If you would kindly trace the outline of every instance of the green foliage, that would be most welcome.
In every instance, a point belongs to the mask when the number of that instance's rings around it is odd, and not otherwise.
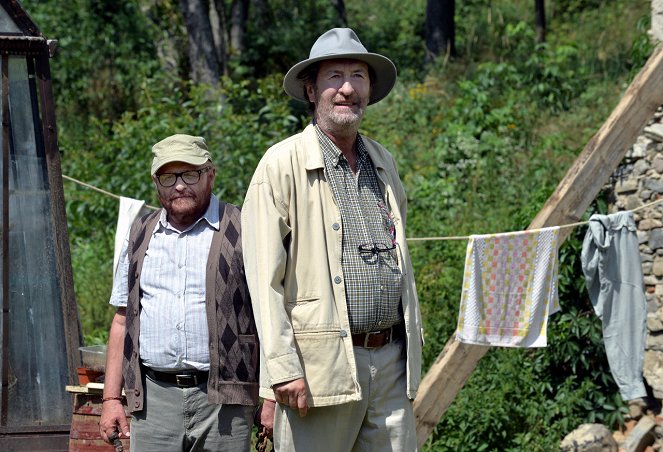
[[[650,38],[648,34],[649,21],[649,17],[642,17],[637,22],[637,29],[639,33],[633,41],[630,50],[630,58],[634,69],[643,67],[654,48],[654,43]]]
[[[394,62],[398,68],[400,77],[411,78],[421,77],[425,73],[420,69],[425,58],[424,33],[424,13],[427,3],[423,0],[412,0],[405,4],[400,0],[381,0],[379,8],[373,0],[345,2],[348,13],[348,26],[357,31],[362,42],[369,51],[388,55]],[[383,14],[387,11],[398,12],[394,14]]]
[[[577,14],[586,10],[602,8],[603,7],[610,7],[612,2],[609,0],[560,0],[555,2],[554,7],[555,14],[557,14],[568,17]]]
[[[241,203],[245,190],[262,151],[282,137],[296,130],[300,122],[289,113],[287,101],[274,94],[280,89],[277,78],[266,78],[256,82],[223,80],[222,86],[218,89],[202,86],[192,86],[163,75],[145,81],[137,101],[143,106],[135,112],[127,112],[110,127],[95,122],[95,127],[90,129],[84,142],[69,143],[71,154],[76,154],[79,158],[63,160],[64,171],[74,177],[110,192],[145,200],[154,205],[159,205],[149,174],[152,144],[174,133],[187,133],[206,137],[217,171],[215,193],[228,202]],[[71,227],[73,235],[112,234],[117,207],[115,199],[88,192],[83,188],[75,188],[68,200],[68,212],[74,216]],[[112,171],[98,171],[111,165]]]
[[[112,235],[99,236],[94,240],[86,240],[82,238],[76,238],[72,245],[72,260],[75,264],[74,281],[75,287],[85,289],[77,291],[77,301],[81,326],[84,336],[84,344],[89,345],[106,344],[108,337],[108,330],[115,311],[108,306],[109,293],[112,282],[112,268],[113,260],[107,257],[113,253]]]
[[[74,133],[84,133],[88,118],[115,119],[125,111],[137,108],[134,97],[144,77],[158,69],[158,62],[155,56],[154,32],[145,16],[141,13],[138,0],[123,1],[107,0],[71,0],[66,2],[23,0],[23,4],[46,37],[58,41],[58,57],[53,60],[52,66],[61,132],[68,132],[69,127],[74,128]]]
[[[301,2],[294,2],[286,0],[269,0],[268,24],[255,20],[249,20],[247,31],[251,44],[245,53],[237,61],[233,62],[235,73],[260,77],[277,72],[285,73],[291,66],[308,56],[311,44],[320,35],[321,31],[336,27],[342,26],[337,14],[333,8],[331,2],[317,0]],[[264,57],[270,54],[270,58]]]

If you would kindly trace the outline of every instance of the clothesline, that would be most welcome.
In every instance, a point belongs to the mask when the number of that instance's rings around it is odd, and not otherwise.
[[[431,241],[454,240],[468,240],[471,236],[449,236],[445,237],[417,237],[407,238],[408,241]],[[631,212],[635,212],[652,206],[663,202],[663,198],[657,200],[630,210]],[[571,228],[575,227],[589,224],[589,221],[583,221],[561,225],[559,227],[560,229]]]
[[[71,177],[63,174],[62,178],[78,184],[82,186],[98,192],[116,199],[121,199],[121,196],[115,194],[86,183]],[[145,204],[145,208],[146,207],[153,210],[157,210],[160,208]]]
[[[468,240],[471,236],[447,236],[445,237],[410,237],[405,239],[412,242],[419,241],[437,241],[460,240]],[[115,194],[99,188],[63,174],[62,177],[65,179],[90,189],[119,200],[121,196]],[[657,200],[630,210],[631,212],[635,212],[663,202],[663,198]],[[589,223],[588,221],[582,221],[558,226],[562,229],[585,225]],[[158,210],[158,207],[145,204],[145,207],[154,210]]]

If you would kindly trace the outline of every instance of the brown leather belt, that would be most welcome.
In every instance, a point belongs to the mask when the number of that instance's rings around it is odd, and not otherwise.
[[[405,336],[404,323],[400,323],[392,327],[381,330],[366,333],[352,334],[353,345],[368,348],[374,348],[381,347],[390,343],[396,339],[404,338]]]
[[[193,387],[206,382],[208,380],[209,372],[205,371],[198,371],[194,372],[190,371],[175,372],[173,373],[156,371],[149,368],[145,367],[145,371],[148,377],[155,381],[165,382],[183,388]]]

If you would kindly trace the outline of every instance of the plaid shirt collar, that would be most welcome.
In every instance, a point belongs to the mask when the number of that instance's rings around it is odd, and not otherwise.
[[[324,160],[333,167],[337,167],[341,159],[341,158],[345,159],[342,152],[336,145],[320,128],[316,123],[314,126],[318,136]],[[357,167],[359,170],[368,158],[368,153],[360,134],[358,132],[355,144],[357,155]]]

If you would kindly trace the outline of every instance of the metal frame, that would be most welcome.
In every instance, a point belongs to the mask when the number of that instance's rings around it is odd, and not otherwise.
[[[54,41],[47,41],[17,0],[0,0],[0,6],[5,9],[25,35],[7,34],[0,36],[0,54],[2,62],[2,92],[1,105],[3,116],[2,131],[3,135],[2,156],[2,197],[3,203],[1,229],[2,237],[9,237],[9,161],[11,140],[10,119],[8,100],[8,63],[10,55],[27,57],[29,72],[34,74],[37,82],[32,81],[30,88],[33,94],[37,94],[39,111],[34,119],[41,122],[41,133],[37,130],[37,145],[43,144],[46,160],[56,263],[58,273],[67,357],[68,377],[69,384],[76,384],[77,369],[81,364],[79,349],[81,336],[75,299],[62,179],[49,60],[54,48]],[[9,324],[9,240],[2,240],[3,261],[2,276],[2,327],[3,331],[2,368],[0,395],[0,450],[67,450],[70,425],[19,426],[8,427],[8,420],[11,415],[8,411],[8,353],[10,337]]]

